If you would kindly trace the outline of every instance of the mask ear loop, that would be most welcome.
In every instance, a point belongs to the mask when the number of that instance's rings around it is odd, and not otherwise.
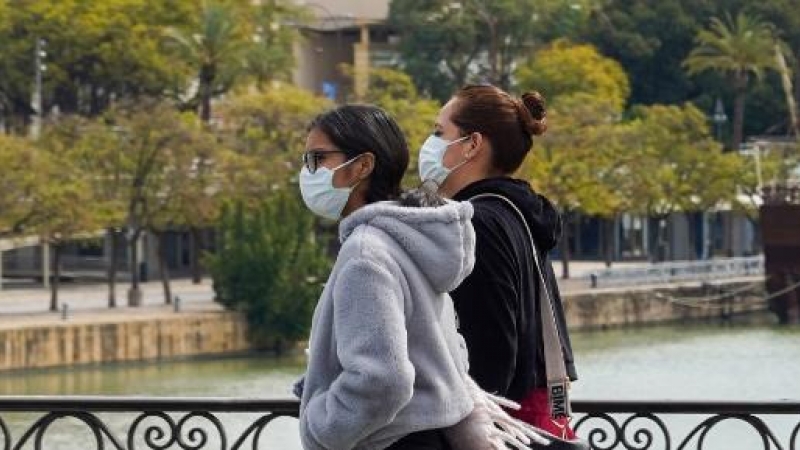
[[[452,168],[449,169],[451,174],[453,172],[471,160],[468,158],[464,157],[463,161],[462,161],[457,164]],[[447,147],[471,138],[473,132],[468,135],[448,143]]]
[[[335,172],[341,168],[346,166],[356,160],[364,154],[360,154],[356,156],[347,161],[346,161],[338,166],[334,167],[335,168],[329,169],[333,172]]]
[[[358,159],[366,153],[362,153],[354,157],[338,166],[334,168],[330,169],[334,173],[341,168],[346,166],[350,164]],[[347,187],[352,190],[356,188],[365,178],[361,179],[359,179],[356,183],[351,186]]]

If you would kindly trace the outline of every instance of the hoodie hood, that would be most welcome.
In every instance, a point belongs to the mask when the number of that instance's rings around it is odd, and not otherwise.
[[[477,181],[465,187],[454,196],[454,200],[465,201],[479,194],[490,193],[502,195],[512,201],[522,212],[537,244],[543,252],[547,252],[554,248],[559,242],[562,231],[561,216],[553,204],[545,197],[535,192],[526,181],[506,177],[497,177]]]
[[[401,206],[395,202],[378,202],[360,208],[344,219],[339,226],[339,238],[342,243],[361,225],[373,227],[387,234],[409,255],[412,260],[427,277],[436,292],[445,293],[455,289],[472,270],[475,262],[475,236],[471,221],[473,214],[473,206],[468,202],[457,202],[449,201],[442,207],[411,207]]]

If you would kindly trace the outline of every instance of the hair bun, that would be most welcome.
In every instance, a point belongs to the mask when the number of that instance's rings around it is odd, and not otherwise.
[[[541,135],[547,130],[546,115],[546,106],[544,96],[537,91],[531,91],[523,94],[521,98],[523,104],[530,114],[531,120],[527,127],[529,132],[533,135]]]

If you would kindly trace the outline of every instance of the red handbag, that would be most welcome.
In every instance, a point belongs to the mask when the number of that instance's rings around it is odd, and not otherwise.
[[[530,391],[525,398],[520,401],[520,410],[509,410],[510,415],[560,438],[571,440],[576,438],[575,434],[570,426],[568,417],[563,417],[553,418],[550,411],[550,407],[547,393],[547,389],[541,388]]]

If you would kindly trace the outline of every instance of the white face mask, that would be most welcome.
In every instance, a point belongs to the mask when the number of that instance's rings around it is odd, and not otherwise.
[[[332,169],[324,167],[318,167],[316,171],[312,174],[305,165],[301,170],[299,183],[301,194],[305,204],[313,213],[330,220],[339,220],[345,206],[354,187],[337,188],[333,186],[333,177],[335,172],[339,169],[349,164],[357,158],[354,158]]]
[[[449,142],[435,135],[430,135],[423,144],[420,150],[418,164],[420,177],[423,182],[428,181],[435,181],[440,187],[449,174],[467,162],[466,159],[451,169],[444,166],[443,161],[444,154],[449,146],[465,140],[469,138],[469,135]]]

